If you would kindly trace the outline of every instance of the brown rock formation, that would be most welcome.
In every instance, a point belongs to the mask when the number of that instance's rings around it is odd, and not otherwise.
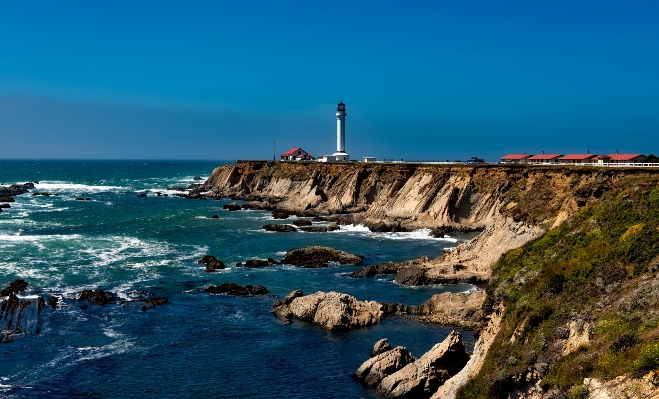
[[[381,304],[373,301],[359,301],[350,295],[333,292],[326,293],[320,292],[304,296],[299,290],[293,292],[274,304],[275,314],[279,319],[286,322],[293,316],[303,321],[310,322],[327,330],[345,330],[368,326],[378,323],[384,316]]]
[[[360,265],[364,257],[351,254],[344,251],[338,250],[332,248],[319,246],[310,246],[303,248],[295,248],[288,251],[281,263],[310,268],[327,267],[331,263],[337,263],[343,265]]]
[[[216,270],[225,269],[225,264],[212,255],[207,255],[197,261],[197,263],[202,264],[206,266],[206,271],[209,272],[213,272]]]
[[[205,289],[206,292],[212,294],[224,294],[237,296],[254,295],[264,295],[268,293],[268,290],[263,285],[259,284],[255,286],[247,285],[244,287],[239,285],[235,283],[224,283],[216,287],[212,285]]]
[[[390,398],[430,398],[444,382],[461,370],[470,358],[462,342],[460,333],[454,331],[441,343],[436,345],[419,359],[390,375],[383,378],[375,390],[380,394]]]
[[[389,339],[383,338],[375,343],[374,347],[371,353],[371,357],[377,356],[378,355],[384,352],[391,350],[391,346],[388,340]]]
[[[386,377],[395,373],[416,360],[408,350],[402,346],[395,347],[397,348],[387,350],[372,357],[361,365],[351,378],[368,386],[376,387]]]

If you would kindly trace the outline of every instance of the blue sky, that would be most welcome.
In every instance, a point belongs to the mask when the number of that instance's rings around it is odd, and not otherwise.
[[[416,160],[463,159],[478,155],[492,161],[507,153],[566,153],[659,152],[659,1],[246,1],[0,1],[0,158],[219,159],[271,159],[275,141],[278,154],[298,145],[315,155],[335,152],[335,109],[341,99],[347,104],[346,149],[351,155]]]

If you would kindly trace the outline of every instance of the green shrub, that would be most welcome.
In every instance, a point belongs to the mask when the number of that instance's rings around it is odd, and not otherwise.
[[[639,378],[650,371],[657,369],[659,369],[659,342],[654,342],[645,345],[642,347],[639,355],[633,364],[633,375],[638,378]]]

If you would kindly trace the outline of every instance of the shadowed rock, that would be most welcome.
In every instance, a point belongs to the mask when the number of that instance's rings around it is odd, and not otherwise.
[[[197,261],[197,263],[206,265],[206,271],[209,272],[213,272],[216,270],[225,269],[225,264],[213,256],[211,255],[207,255]]]
[[[237,211],[242,209],[240,205],[239,205],[235,202],[231,202],[233,203],[225,204],[222,209],[226,209],[230,211]]]
[[[307,232],[326,232],[335,231],[340,229],[339,225],[335,223],[329,223],[328,225],[324,226],[315,226],[301,227],[300,230]]]
[[[311,226],[312,224],[311,220],[305,218],[301,218],[299,219],[295,219],[297,220],[293,221],[293,225],[300,227],[307,226]]]
[[[367,277],[371,277],[376,275],[387,274],[396,274],[400,269],[406,265],[405,263],[397,262],[388,262],[374,265],[367,266],[357,270],[350,274],[350,277],[358,278]]]
[[[272,214],[273,218],[278,219],[285,219],[289,217],[292,213],[286,210],[280,209],[276,209],[272,211]]]
[[[259,284],[255,286],[247,285],[244,287],[239,285],[235,283],[224,283],[216,287],[212,285],[205,289],[205,292],[213,294],[224,294],[237,296],[254,295],[263,295],[268,293],[268,290],[263,285]]]
[[[11,294],[17,294],[26,290],[28,284],[25,280],[21,279],[17,279],[11,283],[4,289],[0,292],[0,296],[5,297],[3,296],[7,296]]]
[[[280,232],[294,232],[298,230],[294,227],[295,226],[284,224],[268,224],[263,226],[263,229],[267,231]]]
[[[86,301],[93,304],[98,305],[104,306],[111,302],[115,300],[116,298],[110,295],[101,289],[95,290],[84,290],[79,293],[77,298],[79,302]]]
[[[278,262],[272,258],[268,258],[267,260],[254,259],[246,261],[245,264],[241,263],[237,263],[236,265],[237,267],[258,268],[270,266],[279,264],[279,262]]]
[[[270,202],[266,201],[251,201],[243,204],[242,207],[243,209],[264,210],[272,210],[273,206]]]
[[[310,246],[303,248],[295,248],[288,251],[281,263],[310,268],[326,267],[331,263],[337,263],[343,265],[360,265],[364,257],[327,247],[317,246]]]

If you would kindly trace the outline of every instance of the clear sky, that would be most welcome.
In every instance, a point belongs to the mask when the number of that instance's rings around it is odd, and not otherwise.
[[[365,156],[414,160],[464,159],[476,155],[492,161],[507,153],[611,153],[616,151],[659,154],[659,1],[322,1],[0,1],[0,158],[219,159],[272,159],[274,140],[278,154],[298,145],[314,155],[331,154],[336,147],[336,103],[346,102],[346,149],[353,158]]]

